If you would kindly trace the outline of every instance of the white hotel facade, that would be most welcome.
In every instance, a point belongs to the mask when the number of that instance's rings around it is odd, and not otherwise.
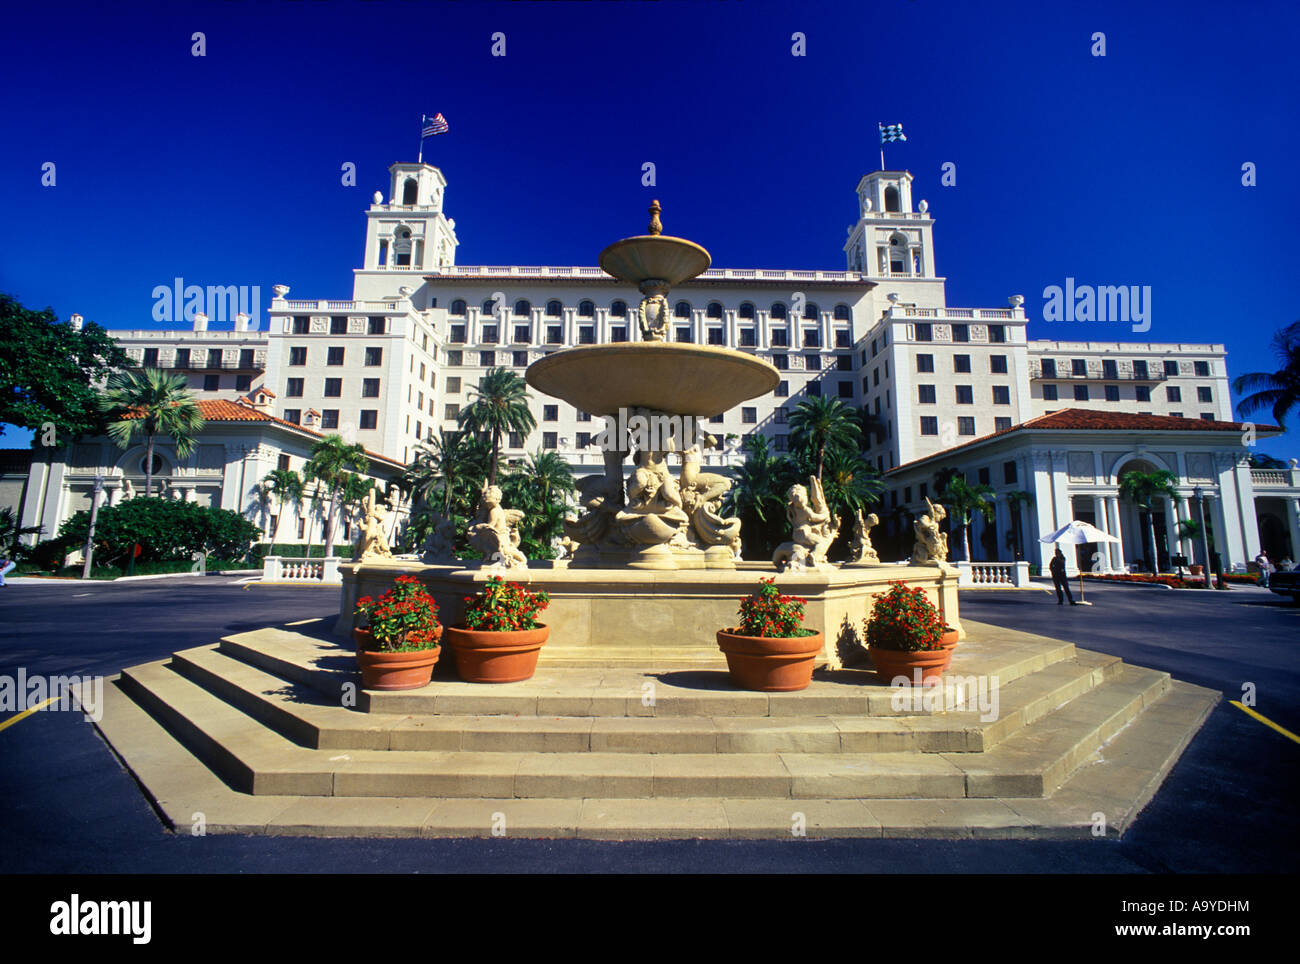
[[[1033,537],[1078,517],[1122,538],[1088,565],[1120,571],[1149,554],[1147,528],[1136,509],[1118,500],[1117,476],[1128,468],[1167,469],[1177,477],[1179,501],[1156,515],[1158,554],[1198,555],[1176,537],[1176,520],[1196,517],[1192,499],[1200,491],[1226,567],[1242,568],[1265,545],[1276,558],[1300,551],[1300,470],[1251,470],[1242,426],[1232,421],[1224,345],[1030,340],[1021,297],[999,308],[952,308],[935,265],[933,222],[924,199],[914,204],[909,172],[877,170],[857,184],[858,218],[844,244],[847,270],[714,269],[673,289],[673,338],[755,352],[783,372],[777,392],[712,419],[709,431],[730,443],[706,461],[723,468],[738,461],[738,437],[760,430],[779,452],[788,448],[788,417],[798,401],[821,393],[879,415],[883,428],[866,453],[886,479],[882,518],[923,507],[939,468],[958,468],[972,481],[1033,494],[1018,522],[1031,563],[1048,559]],[[137,363],[182,371],[215,415],[205,436],[231,430],[251,437],[222,443],[227,454],[220,487],[201,487],[201,500],[265,517],[254,482],[276,465],[300,468],[312,440],[334,431],[361,443],[374,455],[372,475],[389,482],[429,435],[452,428],[483,372],[497,365],[522,373],[537,358],[568,346],[635,339],[637,294],[596,267],[457,265],[455,222],[444,214],[446,180],[431,164],[394,163],[388,201],[377,192],[367,212],[364,263],[355,271],[351,301],[307,300],[277,285],[265,328],[254,318],[235,331],[158,331],[113,332]],[[22,484],[23,519],[52,533],[65,515],[88,505],[91,476],[144,481],[137,456],[92,439],[48,465],[35,461]],[[541,448],[557,451],[581,474],[600,471],[599,420],[531,391],[536,433],[506,440],[507,459]],[[1001,498],[994,523],[975,523],[972,541],[976,560],[1013,559],[1011,507]],[[196,468],[163,448],[164,483],[183,491]],[[16,502],[13,472],[0,479],[4,501]],[[241,410],[257,417],[222,419]]]

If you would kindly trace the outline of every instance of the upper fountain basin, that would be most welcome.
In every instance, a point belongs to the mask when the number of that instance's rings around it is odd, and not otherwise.
[[[613,415],[623,408],[643,407],[658,412],[706,417],[721,414],[749,399],[770,393],[780,381],[779,371],[769,363],[748,354],[721,347],[681,343],[641,341],[569,348],[541,358],[526,370],[526,382],[540,392],[563,400],[591,415]]]
[[[664,235],[646,235],[627,238],[610,245],[599,256],[599,266],[615,278],[638,285],[647,280],[660,280],[670,287],[695,277],[710,267],[711,257],[704,248],[688,240]]]

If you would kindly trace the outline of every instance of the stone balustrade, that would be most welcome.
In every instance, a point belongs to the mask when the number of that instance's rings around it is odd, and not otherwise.
[[[1001,586],[1012,588],[1021,588],[1030,586],[1029,565],[1027,561],[1011,562],[974,562],[960,561],[956,563],[959,572],[958,588]]]
[[[334,556],[318,558],[268,556],[264,558],[262,578],[262,582],[284,582],[329,585],[338,585],[342,583],[338,568],[342,558]]]

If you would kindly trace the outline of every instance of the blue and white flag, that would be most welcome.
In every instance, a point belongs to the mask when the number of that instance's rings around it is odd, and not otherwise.
[[[430,118],[426,115],[422,115],[422,138],[444,133],[449,130],[448,124],[442,114],[438,113],[434,117]]]
[[[881,144],[891,143],[897,141],[906,141],[907,139],[900,124],[882,125],[878,123],[881,139]]]

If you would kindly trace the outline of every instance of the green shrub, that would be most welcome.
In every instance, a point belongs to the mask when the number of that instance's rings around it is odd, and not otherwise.
[[[95,531],[96,561],[108,566],[125,567],[133,546],[138,543],[143,547],[136,564],[168,560],[190,560],[195,552],[202,552],[219,559],[237,560],[246,556],[260,535],[259,529],[236,512],[200,506],[194,503],[142,497],[99,509]],[[58,540],[67,550],[83,547],[89,524],[89,510],[82,510],[60,525]]]

